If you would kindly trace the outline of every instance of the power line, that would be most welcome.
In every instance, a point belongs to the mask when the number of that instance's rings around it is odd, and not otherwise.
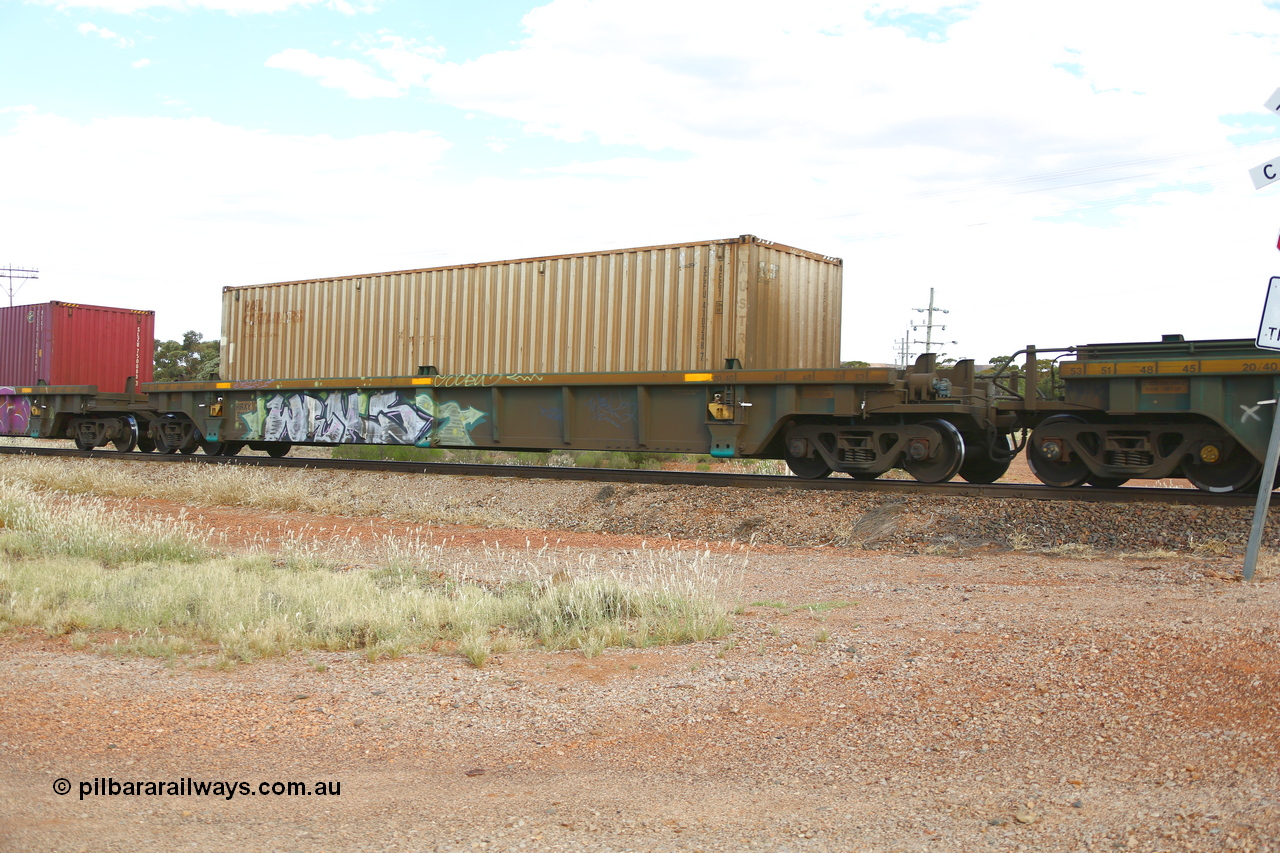
[[[9,299],[9,307],[12,307],[15,294],[22,288],[23,284],[14,284],[15,280],[22,281],[38,278],[38,270],[33,269],[17,268],[10,265],[6,267],[0,267],[0,276],[9,279],[5,289]]]
[[[898,367],[905,369],[911,365],[913,358],[913,354],[911,351],[911,329],[909,325],[907,326],[903,338],[893,341],[898,357]]]
[[[925,322],[911,325],[911,332],[922,328],[926,329],[926,341],[911,341],[911,343],[924,344],[924,353],[930,353],[934,344],[933,333],[934,328],[945,331],[947,326],[934,322],[934,313],[947,314],[948,310],[935,307],[934,300],[934,288],[930,288],[929,304],[927,308],[915,308],[914,311],[927,314]],[[949,343],[955,345],[955,341],[937,343]]]

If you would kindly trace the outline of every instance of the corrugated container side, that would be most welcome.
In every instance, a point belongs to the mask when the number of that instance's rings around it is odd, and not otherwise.
[[[721,368],[726,357],[739,358],[748,367],[832,367],[838,362],[841,264],[834,259],[748,237],[735,239],[224,289],[223,377],[231,380],[413,374],[423,364],[447,373],[510,373],[672,371]]]
[[[95,385],[104,393],[123,393],[128,376],[136,377],[138,383],[151,381],[154,374],[154,312],[59,302],[0,308],[0,385],[33,385],[42,381],[50,385]]]
[[[154,373],[154,312],[64,303],[50,303],[54,321],[54,377],[49,384],[66,385],[95,385],[103,393],[119,393],[124,391],[127,377],[134,376],[139,383],[152,381]]]
[[[0,307],[0,386],[26,386],[38,384],[41,380],[50,385],[50,359],[44,354],[49,350],[48,327],[49,306],[45,304]]]

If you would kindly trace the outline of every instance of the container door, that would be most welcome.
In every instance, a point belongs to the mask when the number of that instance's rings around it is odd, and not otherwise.
[[[54,322],[54,306],[46,304],[32,306],[27,318],[31,331],[31,340],[36,344],[30,356],[32,360],[31,370],[36,384],[54,384],[52,367],[56,356],[53,330]]]

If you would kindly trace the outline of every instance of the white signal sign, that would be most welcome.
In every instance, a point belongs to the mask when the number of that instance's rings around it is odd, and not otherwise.
[[[1269,185],[1280,179],[1280,158],[1276,158],[1249,170],[1249,173],[1253,181],[1255,189],[1260,189]]]
[[[1280,89],[1277,89],[1268,100],[1264,104],[1272,113],[1280,112]]]
[[[1280,158],[1275,158],[1249,170],[1255,189],[1261,189],[1270,185],[1280,179]],[[1280,89],[1277,89],[1264,104],[1273,114],[1280,114]]]
[[[1270,278],[1269,285],[1256,342],[1258,348],[1273,350],[1280,350],[1280,276]]]

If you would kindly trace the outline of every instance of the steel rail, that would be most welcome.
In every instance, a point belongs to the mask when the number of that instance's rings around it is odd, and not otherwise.
[[[878,479],[869,481],[840,477],[812,480],[786,476],[647,470],[395,461],[254,456],[217,457],[202,454],[122,453],[110,450],[89,450],[0,445],[0,454],[138,461],[303,469],[433,474],[437,475],[556,480],[613,483],[751,488],[778,488],[819,491],[873,492],[892,494],[923,494],[935,496],[1115,503],[1152,503],[1206,506],[1253,506],[1257,496],[1248,493],[1216,494],[1190,488],[1162,488],[1135,486],[1115,488],[1082,487],[1056,488],[1043,485],[1015,483],[975,484],[956,482],[929,484],[911,480]]]

